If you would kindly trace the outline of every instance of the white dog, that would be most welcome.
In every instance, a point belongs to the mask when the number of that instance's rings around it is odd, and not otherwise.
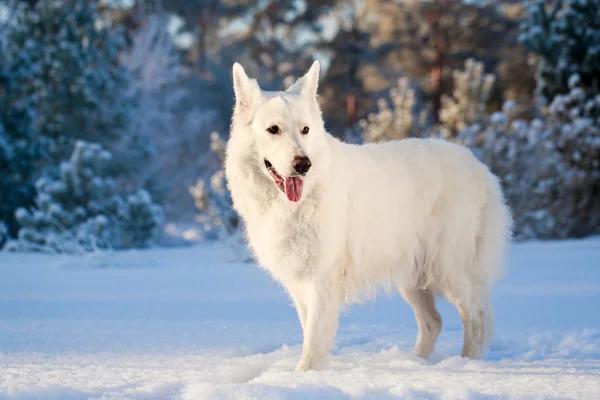
[[[441,319],[435,307],[434,294],[440,292],[457,307],[464,325],[463,357],[480,358],[492,334],[491,286],[499,274],[506,245],[510,238],[511,216],[497,179],[468,149],[438,139],[410,139],[382,144],[354,145],[341,142],[326,132],[317,100],[319,65],[316,61],[307,73],[285,92],[263,92],[238,63],[232,67],[236,101],[226,155],[226,175],[235,209],[243,219],[249,244],[258,260],[287,290],[296,307],[304,335],[301,358],[296,369],[303,371],[324,368],[335,337],[341,307],[374,295],[379,288],[398,288],[415,313],[419,330],[415,351],[416,356],[426,357],[431,353],[441,329]]]

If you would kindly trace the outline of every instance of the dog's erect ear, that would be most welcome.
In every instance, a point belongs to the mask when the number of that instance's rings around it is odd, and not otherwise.
[[[302,93],[316,98],[317,94],[320,68],[320,65],[318,61],[314,61],[311,67],[304,77],[305,81],[304,86],[302,89]]]
[[[248,114],[251,110],[257,106],[260,98],[260,89],[256,79],[250,79],[246,74],[242,66],[236,62],[233,66],[233,82],[236,101],[235,112],[241,114]]]
[[[317,94],[318,84],[320,65],[318,61],[314,61],[311,67],[307,73],[302,77],[297,80],[287,91],[290,92],[295,92],[305,96],[316,98]]]

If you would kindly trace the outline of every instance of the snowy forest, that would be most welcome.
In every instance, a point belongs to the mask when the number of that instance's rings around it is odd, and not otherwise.
[[[16,252],[82,253],[101,250],[183,245],[203,240],[241,240],[241,226],[232,208],[221,165],[234,101],[230,67],[237,61],[266,89],[283,90],[317,59],[322,65],[319,100],[329,133],[353,143],[378,142],[413,137],[438,137],[467,146],[499,176],[515,217],[515,240],[574,238],[600,234],[600,0],[467,1],[459,0],[282,0],[0,0],[0,250]]]

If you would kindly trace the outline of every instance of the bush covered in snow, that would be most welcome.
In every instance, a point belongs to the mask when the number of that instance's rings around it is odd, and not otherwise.
[[[55,178],[41,178],[36,183],[37,195],[35,201],[36,207],[32,209],[21,208],[17,210],[16,216],[21,228],[18,234],[18,239],[8,245],[9,250],[35,250],[66,253],[89,251],[112,248],[116,249],[145,247],[153,243],[160,231],[162,224],[162,208],[152,202],[150,195],[144,189],[127,196],[117,193],[115,181],[110,177],[109,170],[112,158],[110,153],[97,144],[78,141],[69,160],[61,163],[59,176]]]
[[[557,111],[544,120],[537,119],[531,122],[510,119],[510,106],[502,113],[496,113],[481,123],[464,129],[457,139],[472,148],[476,155],[490,167],[500,178],[515,218],[515,235],[516,239],[579,237],[600,232],[600,129],[596,120],[578,116],[577,112],[567,112],[555,103],[563,100],[556,98],[551,109]]]

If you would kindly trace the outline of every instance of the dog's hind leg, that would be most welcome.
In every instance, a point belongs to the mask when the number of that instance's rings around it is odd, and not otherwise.
[[[426,290],[413,288],[402,288],[400,291],[404,298],[412,308],[416,318],[419,331],[416,343],[413,353],[419,357],[426,358],[430,355],[434,348],[436,342],[441,330],[442,324],[442,320],[440,315],[435,308],[435,300],[433,294],[430,290]]]
[[[474,292],[469,300],[463,300],[458,296],[454,296],[450,293],[445,293],[447,298],[456,306],[464,326],[464,341],[461,356],[473,359],[480,359],[482,356],[492,336],[493,323],[491,305],[487,294]]]
[[[333,344],[338,326],[339,312],[341,305],[341,294],[334,283],[327,279],[319,280],[318,279],[311,282],[307,288],[307,307],[306,320],[304,326],[304,337],[301,358],[295,370],[300,371],[316,370],[324,368],[328,359],[330,350]]]

